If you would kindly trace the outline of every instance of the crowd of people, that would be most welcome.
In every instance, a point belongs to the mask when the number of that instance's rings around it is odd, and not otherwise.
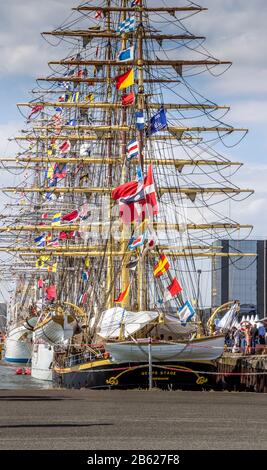
[[[240,325],[236,326],[233,326],[226,332],[225,341],[227,351],[230,351],[234,353],[253,354],[261,354],[267,351],[267,322],[254,322],[245,320],[247,321],[241,321]]]

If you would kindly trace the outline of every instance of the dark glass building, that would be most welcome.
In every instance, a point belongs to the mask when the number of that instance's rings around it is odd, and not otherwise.
[[[241,304],[241,314],[258,314],[260,318],[267,316],[267,240],[221,240],[215,244],[220,245],[222,253],[256,253],[257,257],[216,257],[213,262],[212,277],[212,307],[218,306],[230,300],[239,300]]]

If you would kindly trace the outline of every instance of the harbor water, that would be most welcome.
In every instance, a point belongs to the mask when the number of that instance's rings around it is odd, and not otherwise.
[[[48,389],[52,388],[52,382],[46,382],[34,379],[30,376],[26,375],[16,375],[16,370],[18,366],[10,365],[11,364],[6,364],[2,361],[0,361],[0,389],[4,390],[19,389]]]

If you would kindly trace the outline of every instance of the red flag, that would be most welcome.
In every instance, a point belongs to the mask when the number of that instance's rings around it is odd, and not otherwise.
[[[71,144],[69,140],[64,141],[59,147],[60,153],[67,153],[69,152],[71,148]]]
[[[75,231],[71,231],[69,232],[60,232],[58,238],[60,240],[64,240],[72,238],[76,237],[75,236]]]
[[[155,277],[158,278],[160,277],[169,269],[170,265],[167,258],[163,253],[161,256],[160,254],[160,259],[154,267],[154,271],[153,272]]]
[[[46,212],[47,213],[43,213],[41,216],[42,219],[47,219],[48,217],[48,213]]]
[[[145,198],[144,194],[143,185],[139,186],[137,181],[131,181],[120,186],[116,188],[112,191],[112,198],[119,201],[119,213],[123,223],[128,223],[139,220],[143,220],[145,213]]]
[[[136,181],[131,181],[124,184],[123,184],[116,188],[112,191],[112,197],[114,200],[118,200],[122,198],[127,198],[125,197],[131,196],[135,194],[138,186],[138,182]]]
[[[28,119],[30,119],[32,115],[33,115],[42,110],[43,108],[44,110],[44,105],[37,105],[33,107],[32,108],[30,115],[29,114]]]
[[[123,222],[128,223],[139,220],[144,220],[148,213],[151,217],[158,214],[158,208],[152,170],[152,165],[149,165],[146,177],[144,178],[144,182],[141,186],[137,181],[132,181],[124,184],[116,188],[112,191],[112,198],[119,201],[119,212]]]
[[[119,294],[118,298],[113,301],[116,303],[120,303],[124,301],[127,297],[129,293],[130,288],[130,284],[128,284],[126,288],[123,292]]]
[[[95,19],[102,19],[103,17],[103,11],[100,9],[96,11],[95,15]]]
[[[86,303],[88,299],[88,293],[84,293],[82,296],[81,302],[83,305],[86,304]]]
[[[129,70],[123,74],[119,75],[120,76],[115,77],[115,82],[116,88],[117,90],[121,90],[126,88],[134,84],[134,71],[135,70],[131,69]]]
[[[124,106],[133,105],[135,101],[135,93],[133,92],[130,93],[122,96],[121,102],[122,100],[122,105]]]
[[[62,221],[69,222],[71,222],[77,220],[79,217],[78,211],[76,210],[74,210],[74,211],[70,213],[65,215],[62,217]]]
[[[147,175],[144,180],[144,190],[147,208],[148,213],[152,216],[158,214],[158,208],[156,194],[153,177],[152,166],[153,165],[148,165]]]
[[[41,277],[39,280],[38,278],[37,284],[38,288],[42,288],[43,286],[43,280]]]
[[[56,286],[54,285],[52,285],[46,288],[46,294],[47,300],[55,300],[56,298]]]
[[[173,298],[182,291],[182,288],[176,278],[174,278],[172,282],[167,288],[167,289],[164,294],[164,299],[163,299],[165,302],[172,299]]]

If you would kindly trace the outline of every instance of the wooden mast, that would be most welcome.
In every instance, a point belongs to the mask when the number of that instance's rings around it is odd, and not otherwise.
[[[112,253],[113,252],[112,227],[112,211],[113,203],[110,192],[109,198],[108,209],[108,215],[110,224],[109,229],[109,237],[107,245],[107,251],[110,255],[107,255],[107,295],[106,306],[108,309],[112,307],[114,302],[114,296],[115,292],[114,285],[115,277],[114,268],[114,263]],[[112,184],[114,159],[112,153],[112,140],[108,138],[107,145],[107,156],[109,161],[108,170],[108,185],[111,186]],[[111,100],[112,94],[111,88],[112,84],[111,75],[111,67],[109,64],[107,67],[107,97],[106,101],[108,102]],[[111,23],[110,0],[107,0],[107,6],[109,9],[106,14],[107,18],[107,31],[110,32],[111,30]],[[111,129],[112,123],[112,109],[110,106],[107,110],[107,119],[108,125]],[[107,55],[109,61],[112,56],[111,42],[109,38],[107,49]]]

